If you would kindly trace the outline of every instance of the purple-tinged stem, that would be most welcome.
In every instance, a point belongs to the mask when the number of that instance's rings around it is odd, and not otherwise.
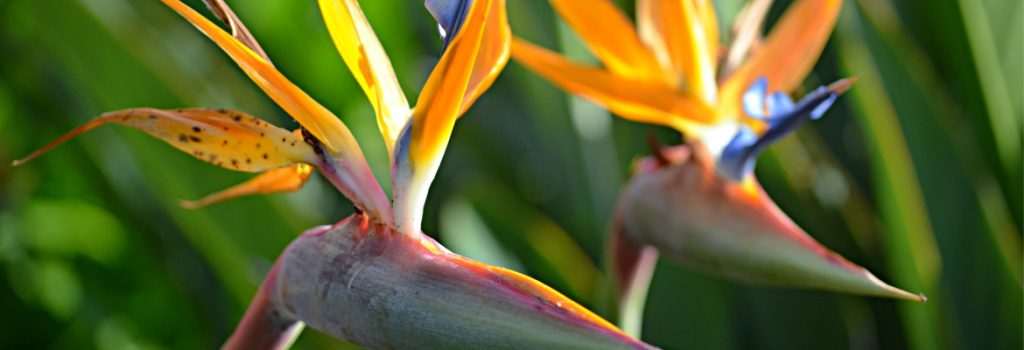
[[[249,306],[238,326],[221,348],[225,350],[274,349],[288,349],[303,327],[303,323],[289,318],[279,312],[270,299],[269,293],[274,290],[277,280],[277,264],[275,264]]]

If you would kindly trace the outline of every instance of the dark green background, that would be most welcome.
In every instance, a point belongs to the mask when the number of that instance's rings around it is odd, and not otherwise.
[[[765,348],[769,349],[878,348],[1020,349],[1022,345],[1021,227],[1024,6],[1019,0],[861,0],[845,2],[836,32],[806,84],[810,88],[851,74],[862,78],[828,115],[778,144],[759,163],[758,176],[781,207],[818,240],[898,287],[929,295],[926,304],[742,285],[663,264],[656,271],[645,318],[644,340],[667,349]],[[156,0],[0,0],[0,348],[128,349],[216,347],[227,337],[275,256],[303,229],[335,222],[351,212],[351,205],[318,177],[297,194],[245,198],[194,211],[177,207],[178,198],[195,198],[245,180],[249,175],[211,167],[131,129],[113,126],[92,132],[23,167],[11,168],[9,162],[105,111],[141,106],[168,108],[195,106],[237,108],[291,129],[297,125],[262,95],[214,45]],[[679,141],[672,131],[613,118],[601,109],[568,96],[512,62],[495,85],[457,125],[444,164],[428,198],[424,227],[457,253],[524,271],[601,313],[608,312],[603,239],[615,199],[633,159],[646,153],[643,137],[654,130],[666,144]],[[387,158],[368,103],[332,46],[313,0],[231,1],[281,71],[347,122],[380,176],[387,184]],[[433,22],[419,1],[369,0],[361,2],[413,102],[440,49]],[[545,0],[508,0],[514,33],[581,59],[590,59],[574,34],[557,21]],[[300,349],[352,347],[309,329],[297,341]],[[728,27],[742,1],[716,1],[723,28]],[[771,11],[770,22],[778,17],[788,1],[780,1]]]

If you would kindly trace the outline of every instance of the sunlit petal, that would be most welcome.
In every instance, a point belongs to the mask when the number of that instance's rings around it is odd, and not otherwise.
[[[553,7],[586,43],[592,51],[610,71],[618,75],[638,80],[668,82],[672,80],[667,78],[654,55],[640,40],[630,20],[610,0],[591,0],[587,1],[571,0],[549,0]]]
[[[695,98],[679,94],[676,90],[657,84],[638,81],[616,76],[599,68],[583,66],[572,62],[552,52],[518,39],[512,39],[512,55],[519,62],[567,91],[587,98],[630,120],[676,127],[689,123],[707,123],[713,121],[713,114],[707,106]]]
[[[359,6],[356,0],[320,0],[319,4],[325,23],[337,49],[370,101],[377,114],[378,124],[386,145],[390,151],[401,130],[409,119],[410,111],[408,102],[397,80],[389,59]]]
[[[279,105],[326,146],[334,151],[353,152],[358,150],[351,133],[340,120],[329,111],[310,97],[286,78],[272,66],[242,43],[195,11],[177,0],[161,0],[168,6],[177,12],[200,30],[226,52],[243,70],[262,89]]]
[[[312,163],[316,161],[316,155],[310,146],[288,131],[238,111],[219,109],[191,109],[163,110],[147,108],[136,108],[107,113],[66,134],[23,159],[15,162],[15,166],[35,158],[76,136],[100,126],[111,123],[125,125],[145,132],[166,142],[176,148],[204,161],[226,169],[249,172],[258,172],[290,165],[299,162]]]
[[[420,95],[413,113],[413,121],[402,134],[395,148],[393,175],[394,210],[395,224],[400,232],[410,234],[419,233],[423,206],[429,186],[435,175],[451,135],[452,129],[460,111],[473,73],[489,18],[501,11],[492,11],[497,5],[504,5],[501,1],[479,0],[474,2],[461,29],[448,47],[428,79]]]
[[[505,0],[496,0],[487,21],[483,36],[477,56],[473,65],[473,71],[459,112],[460,116],[490,87],[508,62],[510,51],[511,31],[509,27],[507,18]]]
[[[507,64],[510,49],[511,31],[508,24],[504,0],[497,0],[488,19],[479,51],[473,66],[473,72],[459,113],[460,117],[483,92],[487,90]],[[445,51],[450,43],[450,39],[460,31],[466,19],[472,0],[425,0],[426,6],[437,22],[442,32],[442,37],[445,41]]]
[[[348,128],[333,114],[292,83],[266,61],[259,57],[239,41],[187,6],[177,0],[161,0],[167,5],[184,17],[225,51],[260,88],[304,127],[323,147],[330,156],[328,160],[334,170],[329,178],[333,184],[357,206],[366,211],[373,217],[386,222],[390,221],[390,213],[387,209],[387,199],[372,173],[360,148]]]

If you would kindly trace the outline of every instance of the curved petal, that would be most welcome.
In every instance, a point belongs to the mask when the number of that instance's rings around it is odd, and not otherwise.
[[[359,151],[348,128],[330,112],[287,79],[268,62],[260,57],[241,42],[178,0],[161,0],[168,6],[177,12],[207,36],[229,55],[258,86],[279,105],[326,146],[335,151],[350,152]]]
[[[229,188],[209,195],[195,201],[181,200],[180,205],[188,209],[195,209],[223,201],[243,196],[258,194],[266,194],[297,191],[307,182],[313,170],[313,166],[305,163],[298,163],[290,166],[269,170],[247,181]]]
[[[359,146],[348,128],[332,113],[292,83],[265,60],[258,56],[242,43],[178,0],[161,0],[164,4],[172,8],[212,40],[233,59],[252,80],[282,108],[302,125],[325,149],[330,154],[331,174],[338,175],[332,183],[358,207],[383,221],[390,221],[391,213],[388,209],[388,200],[373,175]]]
[[[465,113],[468,109],[493,83],[508,62],[510,54],[511,31],[508,24],[505,0],[496,0],[489,15],[476,59],[473,64],[473,70],[460,109],[459,116]]]
[[[842,0],[799,0],[792,4],[772,30],[763,45],[753,53],[747,62],[737,69],[735,73],[725,79],[721,92],[722,106],[732,111],[739,111],[740,97],[748,86],[760,76],[766,77],[769,83],[768,91],[790,91],[797,87],[804,79],[817,60],[834,26],[841,7]]]
[[[488,18],[480,48],[473,65],[473,72],[465,94],[459,114],[460,118],[482,93],[488,89],[506,65],[509,57],[511,33],[507,20],[504,0],[495,2],[494,12]],[[426,0],[425,5],[440,26],[445,45],[445,52],[456,34],[457,35],[468,16],[468,12],[472,4],[472,0]]]
[[[135,108],[107,113],[77,128],[15,163],[19,165],[38,157],[76,136],[108,123],[122,124],[137,129],[162,140],[174,147],[204,161],[226,169],[249,172],[259,172],[300,162],[311,163],[316,161],[317,157],[311,146],[287,131],[241,112],[231,110],[198,108],[192,109],[163,110],[147,108]]]
[[[637,80],[665,82],[670,85],[674,84],[673,79],[667,77],[653,53],[641,42],[630,20],[610,0],[592,0],[588,1],[570,0],[549,0],[553,7],[586,43],[591,50],[612,73]]]
[[[492,9],[505,4],[501,1],[477,0],[473,4],[465,21],[425,84],[413,113],[413,121],[403,133],[395,150],[393,174],[394,211],[395,223],[400,232],[413,235],[419,232],[423,206],[429,186],[433,180],[448,143],[455,121],[462,110],[467,90],[474,72],[489,17],[500,12]]]
[[[637,14],[641,37],[649,46],[663,50],[663,57],[676,75],[684,79],[686,89],[699,97],[708,104],[713,105],[717,98],[716,70],[717,42],[717,26],[714,30],[714,42],[709,42],[710,34],[706,33],[707,29],[702,17],[706,15],[707,8],[698,8],[694,0],[639,0],[637,4]]]
[[[410,117],[409,104],[398,82],[389,59],[359,6],[356,0],[320,0],[319,4],[324,21],[338,51],[367,96],[377,115],[378,124],[389,151],[391,150],[398,135]]]
[[[617,76],[598,68],[585,66],[574,63],[552,52],[514,37],[512,44],[512,55],[519,62],[567,91],[584,97],[604,106],[613,112],[633,121],[664,125],[680,128],[680,125],[712,122],[714,116],[708,107],[697,99],[686,95],[681,95],[676,91],[662,85],[633,80]]]

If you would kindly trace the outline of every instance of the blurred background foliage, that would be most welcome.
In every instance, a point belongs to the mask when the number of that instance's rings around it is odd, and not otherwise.
[[[668,349],[840,348],[863,349],[1020,349],[1022,345],[1022,111],[1024,107],[1024,3],[1018,0],[848,0],[831,41],[805,86],[812,87],[849,75],[861,80],[823,120],[808,125],[763,156],[757,174],[778,204],[818,240],[895,285],[930,297],[925,304],[737,284],[665,264],[658,265],[646,310],[643,340]],[[182,210],[176,200],[196,198],[246,179],[249,175],[211,167],[131,129],[112,127],[96,130],[23,167],[11,168],[9,162],[104,111],[141,106],[168,108],[195,106],[237,108],[291,129],[297,125],[263,96],[216,47],[156,0],[0,0],[0,348],[196,349],[216,347],[228,336],[276,255],[302,230],[339,220],[351,212],[350,204],[318,178],[296,194],[243,198],[199,210]],[[568,96],[512,62],[495,85],[457,125],[446,159],[429,198],[424,228],[457,253],[529,273],[600,313],[610,313],[603,241],[615,200],[633,159],[647,153],[643,138],[653,131],[667,144],[680,141],[671,131],[616,119],[598,107]],[[314,1],[268,0],[231,2],[281,70],[352,127],[380,178],[387,184],[387,158],[368,103],[332,47]],[[361,1],[411,100],[436,60],[439,48],[435,25],[418,0]],[[509,0],[514,33],[586,61],[593,59],[543,0]],[[309,329],[299,339],[296,348],[353,348]],[[715,0],[725,34],[743,0]],[[773,22],[789,2],[777,1],[768,20]],[[632,1],[620,2],[632,14]]]

